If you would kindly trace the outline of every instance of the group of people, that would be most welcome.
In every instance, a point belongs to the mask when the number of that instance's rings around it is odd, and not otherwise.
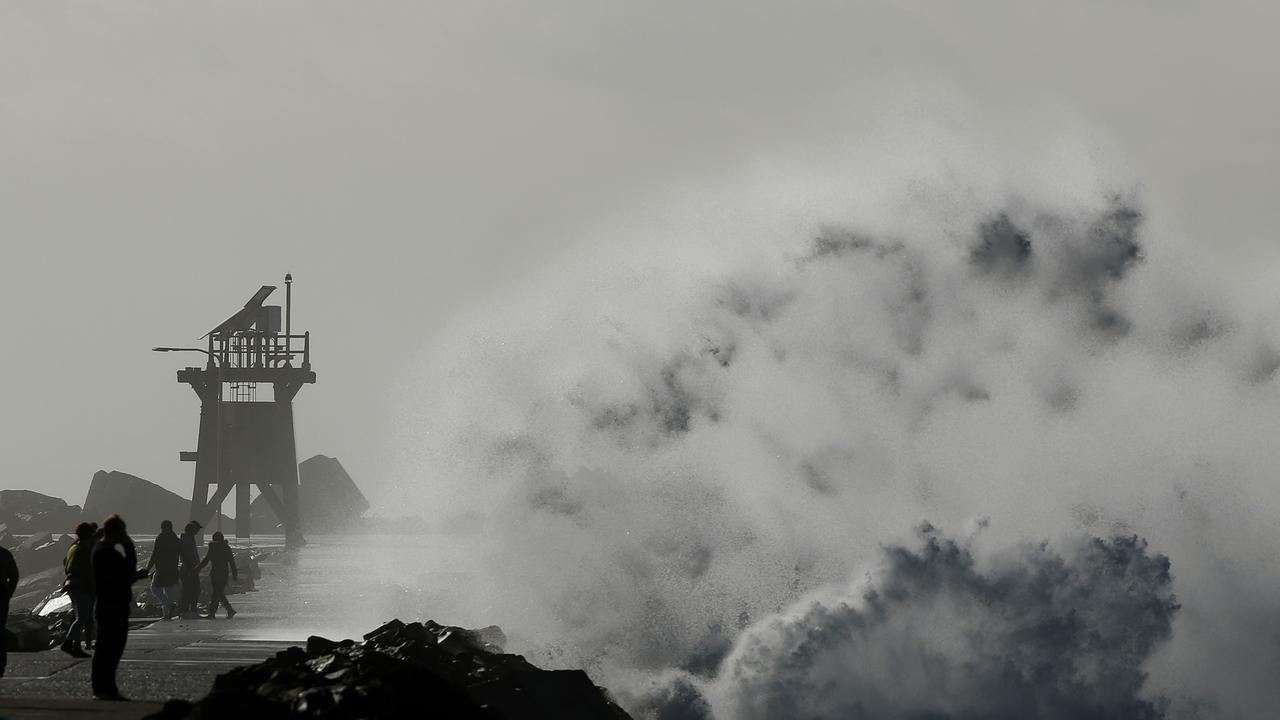
[[[163,520],[150,561],[139,571],[136,550],[122,518],[112,514],[99,528],[96,523],[80,523],[75,530],[75,539],[64,560],[65,579],[63,587],[72,604],[74,620],[60,649],[76,658],[92,658],[92,690],[96,699],[124,701],[116,682],[116,672],[127,641],[129,615],[134,600],[132,586],[137,581],[151,576],[151,591],[161,605],[164,619],[197,615],[200,586],[199,571],[209,565],[212,594],[205,618],[212,618],[221,604],[226,607],[228,619],[236,614],[225,595],[228,578],[236,579],[237,570],[230,545],[219,531],[214,533],[203,560],[199,556],[196,537],[202,528],[197,521],[188,522],[181,537],[174,534],[171,521]],[[11,553],[0,546],[0,629],[7,619],[9,601],[18,585],[18,569]],[[4,642],[0,642],[0,678],[4,673],[7,657]]]
[[[203,560],[199,557],[196,536],[202,528],[197,521],[187,523],[181,536],[175,535],[171,521],[164,520],[155,541],[155,545],[146,570],[152,573],[151,592],[159,602],[164,620],[194,617],[198,612],[198,602],[201,591],[199,573],[206,565],[210,565],[211,596],[208,612],[201,617],[212,618],[221,604],[226,607],[228,620],[237,613],[224,596],[229,574],[232,579],[237,578],[237,571],[230,547],[221,532],[215,532]]]

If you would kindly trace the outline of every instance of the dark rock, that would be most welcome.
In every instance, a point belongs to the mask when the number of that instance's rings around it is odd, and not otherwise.
[[[74,610],[69,597],[59,588],[48,595],[31,609],[30,615],[41,618],[48,628],[49,638],[49,647],[55,647],[65,640],[71,626],[74,621]]]
[[[497,626],[474,630],[431,623],[406,623],[394,619],[365,635],[363,642],[332,640],[317,636],[310,637],[305,648],[292,647],[259,664],[238,668],[217,677],[209,695],[193,705],[169,704],[151,720],[194,720],[214,717],[371,719],[414,717],[434,717],[482,720],[549,718],[623,720],[629,717],[582,671],[543,671],[519,656],[500,652],[505,636]]]
[[[497,648],[500,650],[505,648],[508,641],[506,635],[499,626],[492,625],[474,631],[479,640],[489,646]]]
[[[336,458],[317,454],[299,464],[299,501],[303,531],[309,533],[350,532],[361,528],[361,517],[371,506],[350,476]],[[251,504],[253,532],[270,533],[283,532],[278,519],[265,498],[259,497]]]
[[[365,634],[363,638],[366,642],[373,641],[379,638],[391,636],[397,636],[399,632],[405,628],[405,624],[396,618],[390,621],[370,632]]]
[[[68,550],[73,541],[69,535],[54,536],[48,532],[40,532],[29,537],[14,549],[13,554],[21,575],[25,576],[61,566]]]
[[[172,714],[178,717],[184,717],[192,711],[193,707],[193,703],[185,700],[177,699],[172,699],[164,703],[161,713],[168,714]]]
[[[10,600],[11,611],[32,608],[61,587],[65,579],[65,574],[60,562],[44,570],[33,571],[20,564],[20,578],[18,586]]]
[[[94,474],[84,505],[83,520],[101,523],[109,514],[119,514],[126,522],[132,534],[152,534],[158,532],[162,520],[170,520],[180,529],[190,517],[190,500],[142,478],[118,471],[99,471]],[[223,515],[222,520],[225,527],[233,527],[233,520]]]
[[[443,629],[437,637],[437,646],[442,650],[453,655],[480,652],[484,650],[484,643],[474,631],[451,627]]]
[[[333,651],[340,647],[340,643],[320,636],[312,636],[308,637],[305,651],[307,655],[312,656]]]
[[[601,690],[592,683],[586,673],[580,670],[536,670],[510,673],[489,681],[470,686],[467,691],[469,698],[480,707],[492,711],[505,720],[539,720],[543,718],[556,718],[560,720],[593,720],[601,718],[627,718],[626,713],[608,699]]]
[[[81,513],[79,506],[69,505],[62,499],[27,490],[0,490],[0,521],[4,527],[3,534],[29,534],[41,532],[52,532],[56,533],[71,532],[78,521]]]
[[[37,547],[44,545],[52,541],[53,537],[51,533],[47,531],[43,531],[31,535],[19,544],[16,549],[17,552],[29,552]]]
[[[348,690],[352,688],[332,687],[319,687],[304,691],[297,696],[293,703],[292,710],[293,714],[298,717],[323,717],[330,716],[338,710],[340,705],[339,690]]]
[[[130,618],[141,619],[161,618],[164,614],[164,609],[152,592],[148,590],[145,590],[135,593],[134,605],[130,614]]]
[[[47,650],[51,645],[52,638],[49,627],[49,622],[44,618],[26,613],[17,613],[10,615],[4,628],[4,641],[8,650],[16,652],[37,652]]]

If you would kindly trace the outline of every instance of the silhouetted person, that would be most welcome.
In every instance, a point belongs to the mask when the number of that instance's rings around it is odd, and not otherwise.
[[[129,616],[133,598],[131,585],[139,579],[146,577],[146,570],[138,572],[135,546],[127,534],[125,522],[117,515],[112,515],[103,522],[103,537],[94,547],[91,558],[95,588],[97,594],[95,612],[98,629],[98,641],[92,664],[92,687],[94,696],[100,700],[122,701],[127,699],[120,694],[116,681],[116,672],[127,641]]]
[[[96,640],[96,625],[95,614],[92,605],[85,618],[83,633],[84,646],[86,650],[92,649]],[[91,558],[93,549],[104,533],[96,522],[90,522],[91,534],[87,541],[81,541],[84,546],[84,557],[89,560],[90,570],[90,580],[92,584]],[[93,590],[93,599],[96,603],[96,586]]]
[[[196,521],[192,520],[185,526],[184,531],[180,538],[181,544],[181,593],[179,601],[179,613],[185,617],[190,617],[198,615],[198,603],[200,592],[200,583],[197,568],[200,562],[196,540],[196,535],[202,526]]]
[[[7,623],[10,600],[17,586],[19,579],[19,571],[12,553],[7,549],[0,547],[0,631],[4,628]],[[0,677],[3,677],[7,663],[7,643],[3,641],[5,637],[0,635]]]
[[[164,520],[161,524],[161,531],[156,537],[152,554],[147,565],[147,570],[155,569],[152,575],[151,591],[161,606],[163,619],[170,620],[177,616],[179,596],[181,541],[174,532],[171,520]]]
[[[232,579],[238,579],[237,569],[230,545],[220,531],[214,533],[210,542],[204,560],[196,567],[197,572],[206,565],[210,565],[211,598],[206,618],[214,618],[220,603],[226,607],[228,620],[237,613],[225,597],[225,590],[228,580],[228,571]]]
[[[90,553],[95,526],[89,523],[83,522],[77,525],[74,531],[76,538],[70,547],[64,559],[65,578],[63,588],[71,601],[75,616],[75,620],[68,630],[67,637],[61,645],[61,650],[74,657],[81,658],[90,657],[81,647],[82,640],[87,628],[92,629],[91,617],[93,613],[94,595],[94,586]]]

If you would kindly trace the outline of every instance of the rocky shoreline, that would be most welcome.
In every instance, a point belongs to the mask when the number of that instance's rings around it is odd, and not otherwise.
[[[522,656],[503,652],[505,636],[498,627],[471,630],[453,626],[393,620],[365,635],[361,641],[336,641],[317,636],[309,637],[305,647],[292,647],[259,664],[239,667],[217,677],[209,694],[195,703],[174,699],[147,720],[207,720],[230,717],[270,720],[298,718],[366,719],[373,720],[423,716],[483,720],[529,720],[551,718],[566,720],[628,720],[630,716],[582,670],[545,670],[532,665]]]

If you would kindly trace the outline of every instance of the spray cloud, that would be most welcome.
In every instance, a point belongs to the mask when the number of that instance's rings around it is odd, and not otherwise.
[[[653,686],[635,678],[683,676],[692,708],[706,702],[717,717],[771,716],[790,703],[815,716],[863,705],[870,717],[988,717],[1036,704],[1043,717],[1078,717],[1092,706],[1120,717],[1250,717],[1276,699],[1263,678],[1280,663],[1276,563],[1272,469],[1280,458],[1266,431],[1280,416],[1273,376],[1280,363],[1266,332],[1236,310],[1230,297],[1181,269],[1175,245],[1153,232],[1128,179],[1112,176],[1080,143],[1043,139],[1026,148],[975,139],[962,128],[912,132],[840,158],[840,171],[794,173],[774,167],[757,185],[687,202],[696,208],[605,239],[526,290],[466,319],[453,341],[437,348],[411,420],[421,449],[409,488],[427,508],[477,509],[485,515],[485,566],[472,609],[572,663],[586,663],[639,707],[651,707]],[[961,545],[933,536],[922,551],[894,549],[872,589],[832,603],[795,605],[803,597],[846,586],[924,517],[953,532],[990,518],[990,527]],[[914,706],[868,667],[895,667],[893,657],[935,668],[947,681]],[[817,684],[830,691],[789,698],[779,688]],[[1034,635],[1039,623],[1066,623],[1062,638]],[[912,634],[919,627],[946,627],[947,641]],[[981,693],[1003,677],[1017,697]],[[822,648],[806,661],[791,661],[797,647]],[[813,627],[833,629],[830,641],[812,637]]]

